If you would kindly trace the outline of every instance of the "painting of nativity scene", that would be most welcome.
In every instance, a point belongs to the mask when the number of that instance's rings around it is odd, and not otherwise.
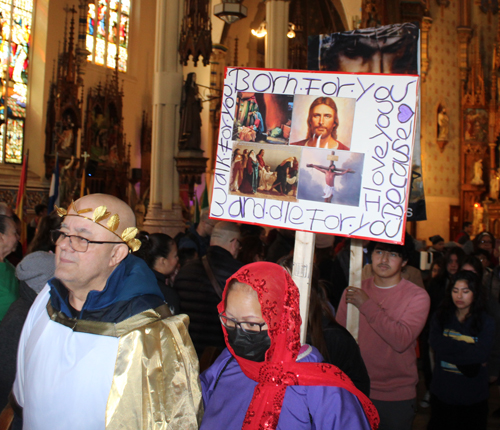
[[[237,141],[266,143],[287,145],[289,141],[292,122],[293,99],[293,95],[282,95],[263,93],[254,93],[238,92],[237,99],[233,132],[233,140]]]
[[[299,174],[300,150],[283,150],[267,146],[236,145],[233,149],[231,171],[230,194],[243,195],[289,201],[296,201]]]

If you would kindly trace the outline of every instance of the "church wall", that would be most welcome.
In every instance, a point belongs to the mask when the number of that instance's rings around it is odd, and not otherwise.
[[[417,223],[417,238],[429,242],[428,238],[433,235],[438,234],[447,240],[449,239],[449,205],[459,205],[459,168],[460,158],[459,151],[460,79],[458,61],[458,41],[456,28],[459,24],[459,13],[458,2],[450,2],[449,7],[442,9],[435,2],[431,2],[431,15],[433,22],[429,36],[429,51],[430,65],[428,75],[422,86],[421,113],[421,140],[424,186],[426,199],[427,221],[421,221]],[[445,105],[449,118],[449,141],[442,153],[436,143],[437,131],[437,109],[439,104]]]
[[[332,0],[338,12],[346,29],[352,30],[353,28],[354,21],[358,22],[361,18],[362,12],[362,0]]]
[[[132,21],[129,55],[129,70],[126,75],[120,74],[120,78],[124,80],[124,131],[127,137],[127,143],[131,143],[131,168],[140,168],[141,164],[140,153],[140,138],[142,114],[143,109],[151,119],[152,115],[154,56],[156,12],[156,0],[133,0]]]
[[[27,114],[25,148],[30,149],[30,169],[43,179],[45,168],[43,158],[45,143],[45,131],[46,111],[53,66],[63,42],[65,14],[64,7],[68,3],[64,0],[52,0],[49,7],[49,1],[37,1],[33,42],[32,65],[30,71],[30,106]],[[119,74],[120,87],[123,79],[124,97],[123,111],[124,123],[124,130],[127,139],[127,143],[131,143],[131,167],[140,167],[140,134],[142,113],[143,109],[151,116],[154,58],[154,49],[156,0],[136,0],[132,2],[128,72]],[[113,70],[87,63],[84,79],[84,117],[88,89],[106,80],[106,76],[111,76]],[[79,17],[75,15],[76,22]],[[74,2],[76,8],[78,2]]]
[[[435,2],[431,2],[431,16],[433,21],[429,36],[429,47],[430,67],[426,82],[422,84],[422,99],[421,103],[422,123],[421,136],[423,171],[427,208],[427,221],[417,222],[417,239],[426,239],[435,234],[439,234],[447,240],[454,239],[449,237],[449,205],[460,205],[460,102],[461,84],[458,57],[459,46],[456,28],[460,25],[459,18],[459,2],[451,2],[447,8],[438,6]],[[477,36],[479,37],[484,67],[487,77],[491,66],[491,55],[496,35],[497,16],[489,16],[480,11],[479,6],[473,1],[471,19],[474,34],[470,45],[475,46]],[[437,130],[437,110],[439,103],[446,107],[449,118],[449,142],[442,153],[436,144]],[[473,178],[465,178],[466,183]],[[470,56],[469,63],[474,60]]]

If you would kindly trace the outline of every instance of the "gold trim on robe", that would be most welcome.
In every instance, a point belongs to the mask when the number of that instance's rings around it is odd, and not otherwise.
[[[199,380],[199,365],[196,353],[188,332],[189,319],[187,315],[166,316],[170,313],[166,305],[145,311],[119,323],[107,323],[74,319],[54,310],[49,302],[46,308],[51,319],[76,331],[119,338],[119,343],[113,379],[106,410],[106,430],[198,430],[203,413],[201,386]]]

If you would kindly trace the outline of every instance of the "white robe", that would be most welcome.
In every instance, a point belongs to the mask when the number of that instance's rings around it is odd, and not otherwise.
[[[38,296],[30,310],[21,335],[18,353],[17,374],[13,389],[17,401],[23,409],[23,428],[31,430],[91,430],[104,429],[107,402],[112,383],[119,339],[115,337],[74,332],[69,328],[50,319],[46,307],[49,297],[49,288],[47,285]]]
[[[19,346],[16,380],[14,384],[14,394],[23,411],[23,428],[27,430],[136,430],[140,429],[171,430],[198,430],[202,414],[201,390],[198,374],[199,364],[187,328],[189,318],[185,315],[170,316],[166,305],[144,311],[118,323],[112,323],[70,319],[50,307],[50,313],[47,308],[50,297],[47,285],[39,295],[31,308],[23,328]]]

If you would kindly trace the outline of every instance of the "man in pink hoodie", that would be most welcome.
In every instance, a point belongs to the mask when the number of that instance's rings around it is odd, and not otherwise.
[[[380,430],[411,430],[416,407],[416,387],[418,380],[416,349],[416,341],[425,323],[429,311],[430,301],[426,291],[401,277],[401,270],[407,263],[409,256],[406,246],[382,243],[375,243],[372,255],[372,268],[374,276],[363,281],[361,288],[348,287],[343,294],[337,314],[337,321],[345,327],[347,304],[352,304],[360,310],[358,343],[371,380],[371,398],[380,415]]]

